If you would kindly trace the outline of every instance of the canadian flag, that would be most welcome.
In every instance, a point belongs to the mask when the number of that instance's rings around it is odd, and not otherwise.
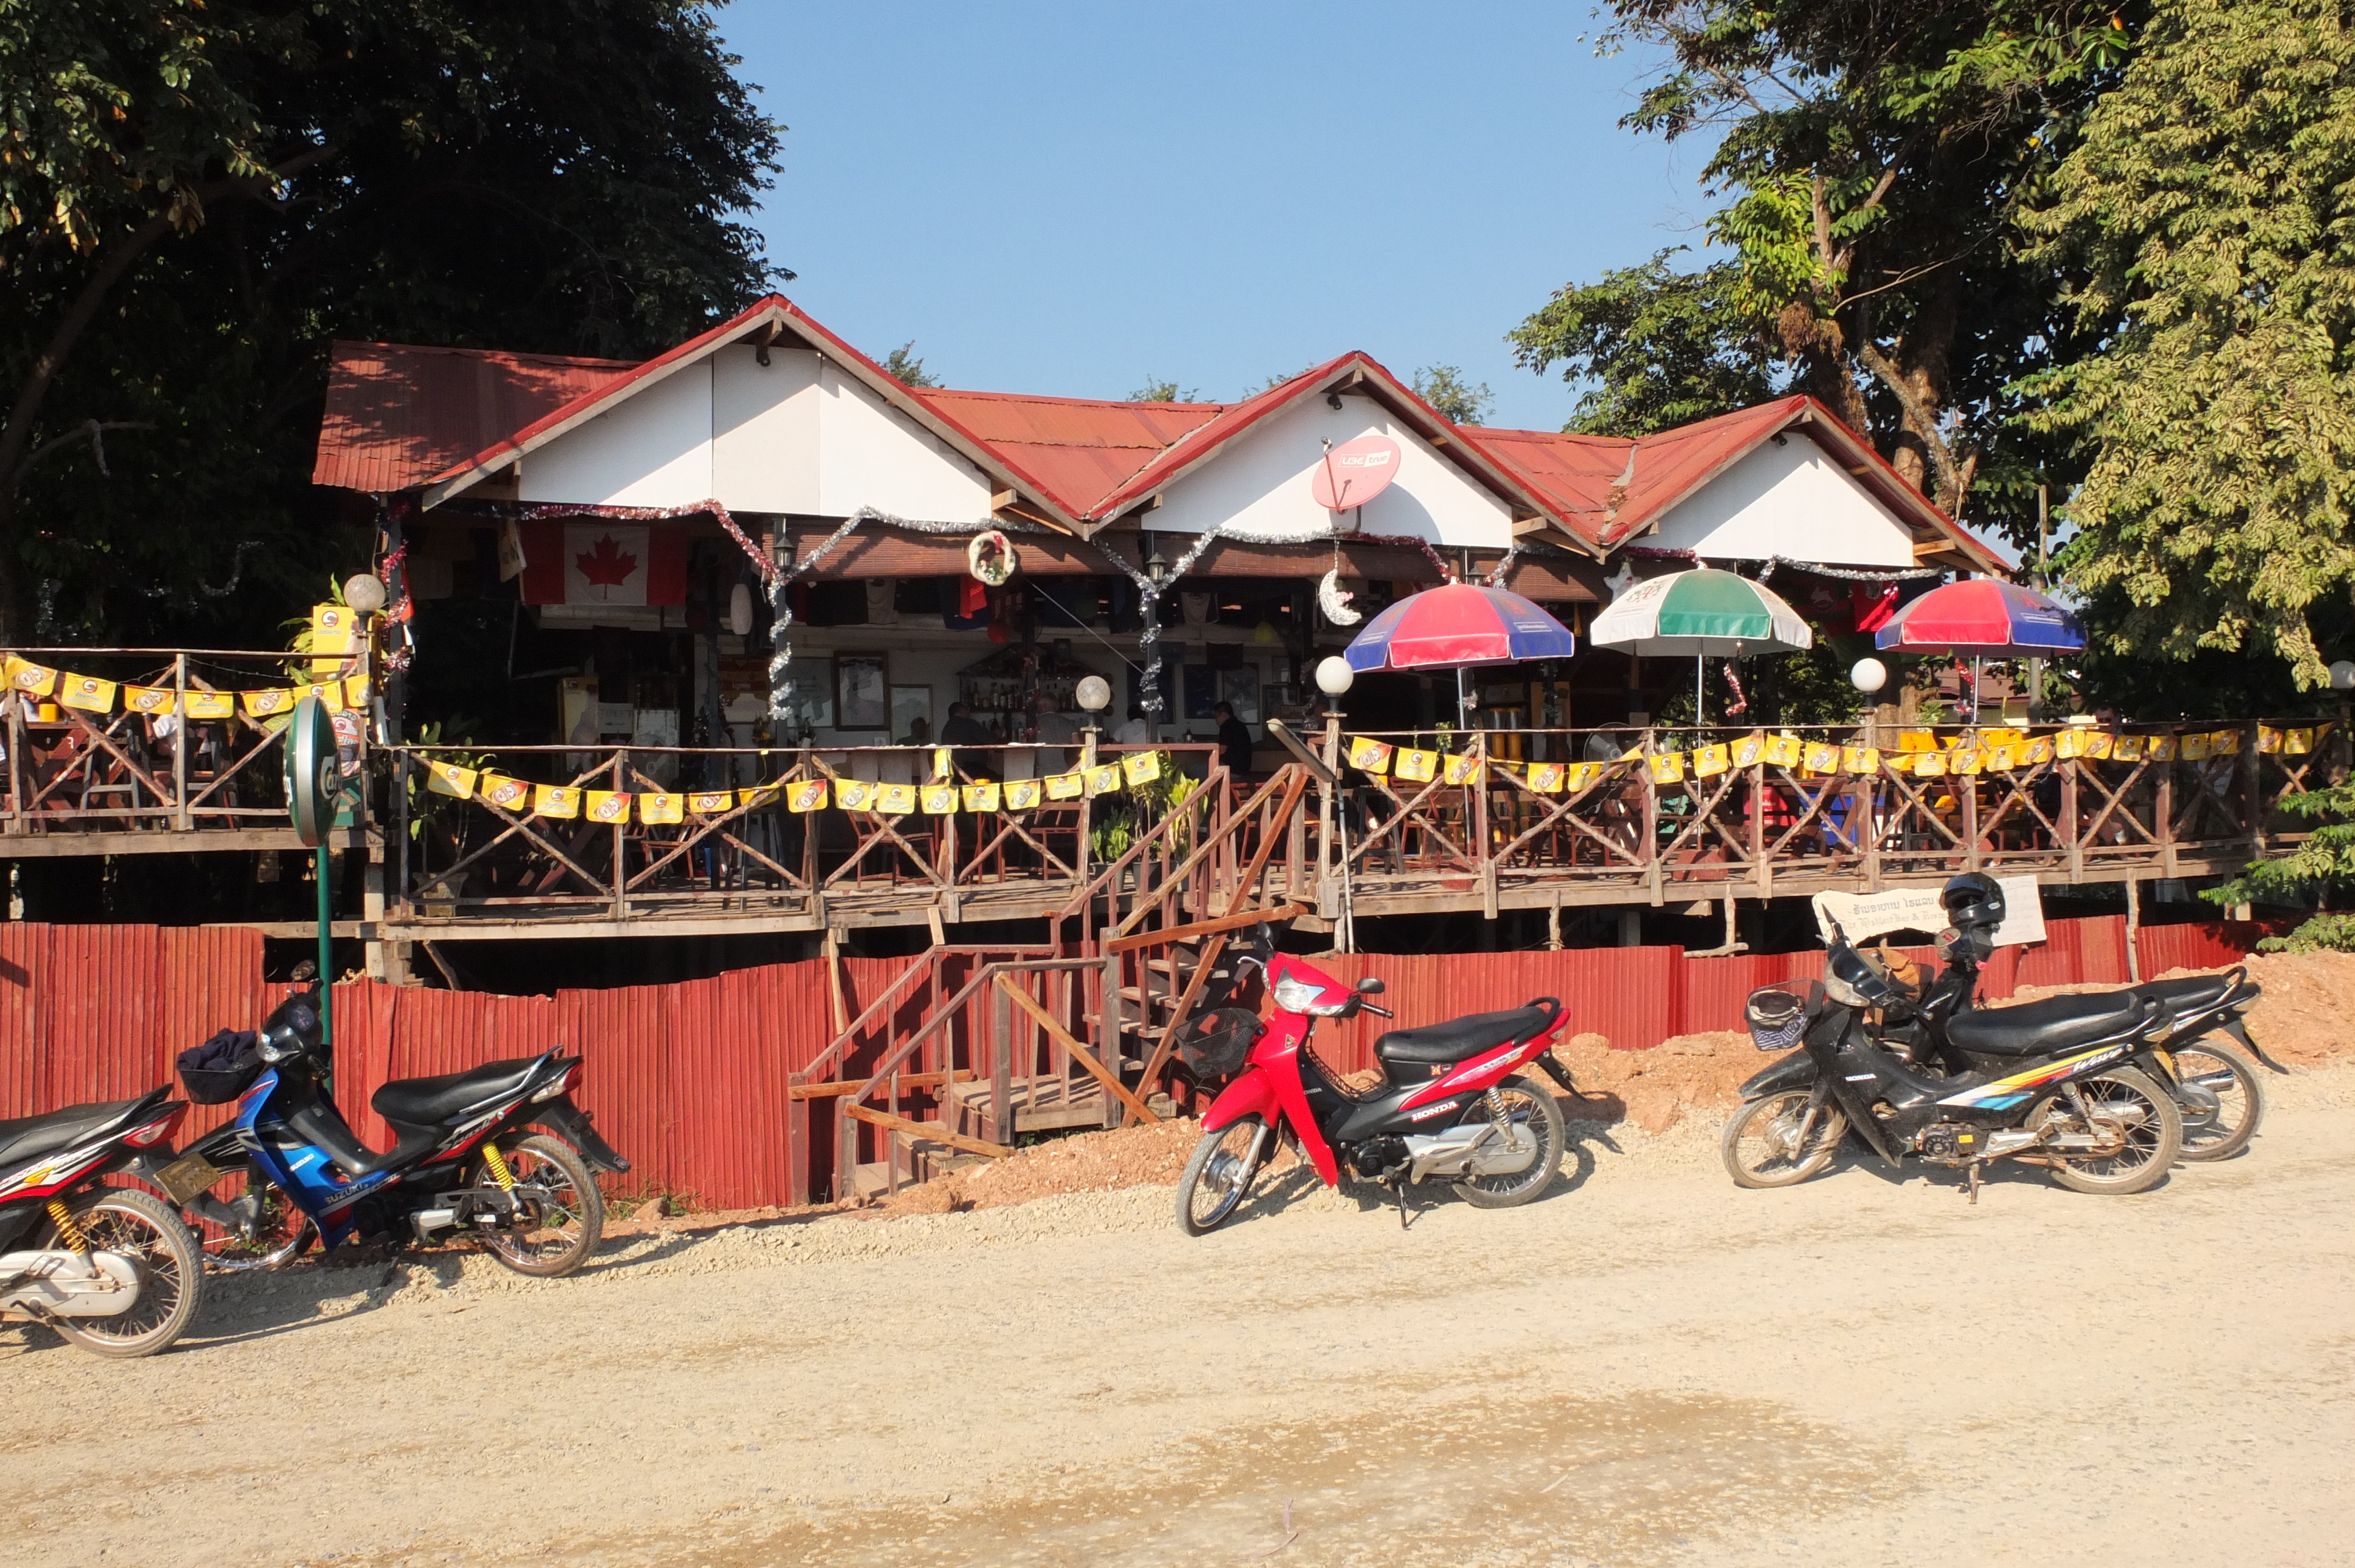
[[[685,603],[687,545],[683,525],[592,520],[567,522],[549,520],[520,524],[526,563],[520,584],[525,603],[604,606],[679,605]]]

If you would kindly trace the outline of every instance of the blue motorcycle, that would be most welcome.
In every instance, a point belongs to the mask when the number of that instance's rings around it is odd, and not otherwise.
[[[213,1269],[229,1271],[277,1266],[303,1255],[314,1236],[328,1252],[350,1241],[423,1245],[473,1235],[515,1272],[547,1278],[569,1274],[591,1256],[602,1233],[603,1203],[591,1168],[621,1174],[631,1169],[569,1097],[581,1060],[557,1053],[491,1063],[463,1073],[387,1083],[369,1100],[396,1133],[396,1146],[380,1153],[365,1146],[347,1125],[334,1100],[314,986],[282,1001],[257,1033],[224,1033],[180,1057],[183,1086],[199,1103],[238,1103],[233,1120],[189,1147],[183,1158],[202,1161],[175,1187]],[[215,1194],[242,1181],[243,1192],[233,1198]]]

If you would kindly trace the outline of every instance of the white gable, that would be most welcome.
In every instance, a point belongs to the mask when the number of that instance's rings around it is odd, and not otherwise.
[[[991,484],[980,470],[814,351],[773,347],[764,367],[751,346],[730,345],[628,397],[523,458],[519,496],[527,502],[676,507],[715,498],[732,512],[846,515],[864,505],[922,521],[973,522],[988,516]]]
[[[1364,506],[1345,516],[1344,529],[1384,535],[1422,537],[1438,545],[1503,550],[1510,542],[1510,512],[1504,502],[1438,454],[1423,439],[1366,397],[1344,395],[1337,412],[1321,396],[1271,418],[1224,446],[1203,466],[1164,489],[1162,505],[1146,516],[1146,525],[1156,531],[1199,533],[1223,523],[1229,535],[1242,538],[1297,535],[1331,526],[1334,517],[1311,494],[1327,440],[1336,447],[1360,435],[1378,434],[1395,440],[1402,452],[1398,479]]]
[[[1703,559],[1759,559],[1773,556],[1836,565],[1906,568],[1915,566],[1913,534],[1846,471],[1830,453],[1795,429],[1779,444],[1767,440],[1665,514],[1655,536],[1644,543],[1693,551]]]

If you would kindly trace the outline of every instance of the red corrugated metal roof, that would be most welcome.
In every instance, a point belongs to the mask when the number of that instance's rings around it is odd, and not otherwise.
[[[417,487],[472,454],[634,369],[634,362],[340,341],[332,344],[329,383],[312,482],[367,492],[390,493]]]
[[[1216,403],[1132,403],[945,389],[923,389],[919,395],[999,451],[1005,452],[1050,490],[1050,498],[1076,515],[1090,515],[1103,499],[1173,444],[1220,416],[1229,406]]]

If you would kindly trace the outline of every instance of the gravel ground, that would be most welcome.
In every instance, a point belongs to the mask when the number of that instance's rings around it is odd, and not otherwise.
[[[0,1381],[15,1415],[0,1446],[0,1536],[29,1564],[706,1564],[1292,1563],[2353,1563],[2355,1173],[2347,1158],[2355,1066],[2274,1079],[2275,1111],[2249,1154],[2126,1200],[2068,1194],[2022,1169],[1967,1205],[1949,1172],[1894,1178],[1855,1163],[1786,1192],[1738,1192],[1717,1168],[1711,1117],[1657,1135],[1575,1122],[1576,1167],[1538,1204],[1497,1213],[1442,1202],[1405,1230],[1371,1198],[1279,1181],[1223,1232],[1197,1242],[1178,1234],[1168,1188],[1149,1186],[888,1221],[834,1216],[704,1231],[659,1227],[614,1242],[581,1277],[539,1283],[461,1255],[220,1282],[184,1346],[148,1362],[101,1363],[39,1331],[0,1330]]]

